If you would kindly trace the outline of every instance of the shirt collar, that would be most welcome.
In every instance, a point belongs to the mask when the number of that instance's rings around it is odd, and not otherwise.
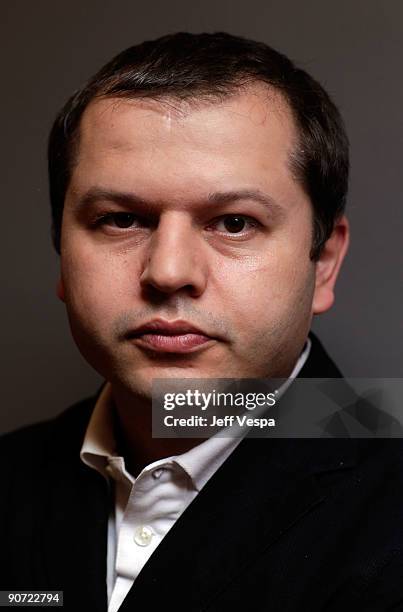
[[[113,403],[111,387],[110,383],[106,383],[96,403],[87,428],[80,454],[81,459],[85,464],[101,473],[104,477],[108,479],[108,464],[120,464],[124,472],[124,458],[118,456],[116,450],[116,442],[114,434]],[[211,476],[225,460],[240,441],[237,439],[212,437],[183,454],[165,458],[148,465],[143,469],[148,470],[170,464],[177,465],[188,474],[196,490],[200,490]],[[130,474],[132,482],[135,479]]]

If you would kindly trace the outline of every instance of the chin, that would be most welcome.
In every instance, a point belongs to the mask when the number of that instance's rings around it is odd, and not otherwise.
[[[200,379],[219,378],[220,376],[217,372],[213,373],[204,371],[194,366],[186,365],[168,365],[163,366],[145,368],[139,372],[137,372],[133,375],[127,374],[124,379],[119,381],[119,385],[123,385],[130,393],[151,400],[152,396],[152,386],[153,380],[160,379]]]

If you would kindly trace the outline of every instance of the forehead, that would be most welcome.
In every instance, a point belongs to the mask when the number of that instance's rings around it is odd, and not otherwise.
[[[290,156],[297,144],[297,132],[291,111],[280,93],[265,86],[258,85],[220,100],[199,101],[106,98],[92,102],[83,114],[79,135],[79,142],[72,179],[75,188],[80,189],[80,185],[101,180],[127,182],[122,187],[151,190],[167,189],[169,181],[179,198],[180,187],[196,189],[208,182],[220,183],[235,180],[265,188],[258,182],[268,180],[272,183],[291,179]]]

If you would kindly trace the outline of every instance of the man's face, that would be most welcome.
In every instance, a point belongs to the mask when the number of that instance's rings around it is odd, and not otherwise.
[[[76,160],[65,201],[62,232],[60,297],[66,302],[72,332],[79,348],[89,363],[116,386],[148,397],[152,378],[273,377],[289,375],[302,348],[310,326],[315,288],[316,265],[308,258],[312,244],[312,208],[309,199],[290,171],[289,159],[298,138],[289,109],[279,95],[258,87],[220,102],[193,104],[132,100],[102,99],[90,104],[83,116]],[[141,326],[157,319],[163,329],[167,322],[182,321],[179,330],[137,330]],[[185,329],[191,323],[200,333]]]

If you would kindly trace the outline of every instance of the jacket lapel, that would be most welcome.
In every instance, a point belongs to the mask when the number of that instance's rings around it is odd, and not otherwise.
[[[50,441],[42,480],[43,486],[40,508],[45,510],[37,518],[41,534],[40,549],[42,553],[42,563],[47,589],[64,590],[64,609],[78,609],[107,611],[106,572],[107,546],[107,527],[110,504],[110,497],[107,482],[102,476],[81,462],[79,454],[85,429],[88,422],[88,414],[93,406],[93,400],[87,409],[83,409],[78,419],[59,419],[54,436]]]
[[[234,580],[241,579],[244,571],[262,551],[271,547],[290,529],[303,522],[305,516],[326,500],[326,494],[318,484],[316,475],[322,471],[344,469],[354,464],[353,446],[344,440],[316,440],[317,446],[313,459],[311,440],[291,440],[245,439],[206,485],[165,537],[139,575],[119,611],[124,612],[137,608],[157,606],[157,599],[170,602],[175,593],[175,608],[179,610],[201,610]]]

